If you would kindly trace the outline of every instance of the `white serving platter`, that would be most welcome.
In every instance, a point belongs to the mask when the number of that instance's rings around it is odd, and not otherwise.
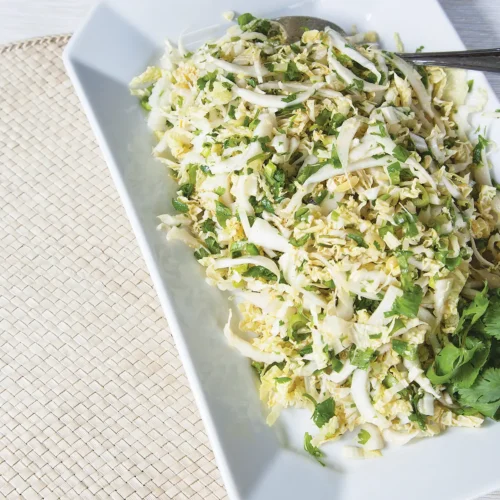
[[[285,412],[274,428],[267,427],[255,380],[248,361],[227,345],[222,331],[228,312],[227,296],[205,284],[203,270],[181,242],[166,243],[164,235],[156,230],[158,214],[173,211],[170,201],[175,189],[164,168],[151,157],[152,138],[139,103],[129,95],[128,82],[161,55],[165,37],[175,42],[183,31],[191,32],[187,41],[195,45],[228,27],[221,13],[233,9],[237,14],[249,11],[264,18],[285,15],[309,15],[330,19],[349,31],[354,24],[361,31],[373,30],[379,33],[384,48],[395,50],[393,34],[399,32],[408,50],[424,45],[426,50],[461,50],[463,44],[436,0],[354,0],[346,1],[318,0],[295,3],[291,0],[255,0],[250,4],[242,0],[185,0],[181,2],[150,0],[127,2],[110,0],[98,5],[68,45],[64,55],[65,64],[91,124],[131,222],[166,315],[214,450],[230,498],[246,500],[303,500],[307,498],[345,500],[416,500],[427,499],[454,500],[474,498],[484,493],[500,488],[500,425],[489,422],[481,429],[454,429],[439,437],[420,441],[402,448],[384,452],[384,457],[376,460],[354,461],[342,457],[341,448],[349,439],[325,446],[329,466],[324,469],[302,451],[303,433],[312,429],[308,413],[296,410]],[[488,110],[500,108],[498,101],[482,74],[474,74],[475,84],[484,87],[490,95]],[[500,143],[500,126],[492,125],[488,134]],[[498,153],[491,158],[500,166]]]

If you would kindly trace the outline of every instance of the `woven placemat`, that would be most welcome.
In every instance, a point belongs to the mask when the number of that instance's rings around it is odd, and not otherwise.
[[[101,155],[60,60],[68,35],[37,39],[0,48],[0,498],[51,499],[219,499],[227,498],[208,441],[171,336],[134,237]]]

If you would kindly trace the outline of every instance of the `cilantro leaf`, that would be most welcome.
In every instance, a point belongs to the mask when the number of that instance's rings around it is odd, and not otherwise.
[[[482,330],[485,334],[498,340],[500,340],[500,298],[497,294],[491,298],[488,307],[482,319],[483,325],[483,330]]]
[[[482,163],[482,153],[483,149],[485,149],[489,143],[489,141],[482,136],[480,134],[478,137],[478,142],[474,148],[473,151],[473,162],[478,165]]]
[[[232,258],[237,258],[243,255],[261,255],[256,245],[252,243],[248,243],[245,239],[241,241],[238,241],[231,244],[230,249],[231,254]]]
[[[495,416],[500,406],[500,368],[488,368],[481,374],[470,388],[461,389],[458,391],[460,403],[467,406],[478,409],[481,413],[487,412],[489,416]]]
[[[465,337],[472,326],[479,321],[486,312],[489,304],[489,299],[487,295],[488,287],[486,283],[483,290],[475,296],[473,300],[462,312],[455,333]]]
[[[334,168],[342,168],[342,165],[338,155],[337,149],[333,143],[332,145],[331,160],[327,163],[331,163],[332,164]]]
[[[298,174],[296,179],[300,184],[304,184],[304,183],[309,177],[317,172],[323,165],[318,163],[317,164],[307,165],[301,168],[300,172]]]
[[[187,213],[189,209],[188,205],[182,202],[177,199],[173,198],[172,200],[172,204],[175,209],[176,210],[181,213]]]
[[[209,219],[207,219],[200,224],[200,229],[201,227],[202,232],[206,233],[211,232],[215,232],[215,223],[213,220]]]
[[[346,120],[346,116],[340,113],[334,113],[330,109],[324,108],[318,115],[315,121],[319,128],[328,135],[333,135],[338,127]]]
[[[199,249],[194,252],[194,255],[197,260],[199,260],[206,257],[210,255],[210,254],[205,248],[201,247]]]
[[[349,356],[351,363],[361,369],[366,370],[369,366],[369,365],[372,360],[378,353],[371,348],[368,348],[364,350],[355,348],[355,349],[350,351]]]
[[[214,237],[210,237],[206,238],[205,243],[208,248],[212,254],[215,254],[220,253],[220,247],[217,241]]]
[[[284,80],[287,81],[296,81],[300,80],[302,74],[298,69],[297,65],[294,61],[290,61],[287,66],[287,68],[284,74]]]
[[[418,403],[423,396],[424,395],[420,392],[415,393],[410,398],[410,402],[412,406],[413,412],[409,417],[409,420],[417,423],[422,431],[426,431],[426,416],[421,413],[418,408]]]
[[[279,278],[275,274],[263,266],[255,265],[247,270],[241,275],[244,277],[261,278],[267,281],[275,281]]]
[[[249,13],[245,13],[241,15],[240,15],[237,20],[240,27],[244,27],[245,26],[257,18],[251,14]]]
[[[313,349],[312,344],[308,344],[310,345],[307,345],[299,351],[300,356],[304,356],[313,352]]]
[[[213,85],[216,79],[217,75],[217,70],[212,71],[214,72],[209,72],[205,75],[202,77],[198,78],[197,83],[197,85],[200,90],[204,90],[207,84],[209,84],[209,90],[212,91],[213,89]]]
[[[385,317],[389,317],[395,315],[401,315],[409,318],[413,318],[417,317],[419,308],[422,301],[423,295],[421,287],[417,285],[415,285],[404,291],[402,296],[397,297],[394,302],[390,311],[385,312]]]
[[[364,81],[359,79],[353,79],[354,86],[355,86],[358,91],[363,91],[364,87]]]
[[[402,211],[395,214],[394,219],[395,223],[403,228],[405,236],[411,237],[418,236],[419,232],[416,224],[417,220],[416,216],[406,211]]]
[[[413,360],[417,359],[417,346],[413,344],[409,344],[409,343],[400,339],[394,338],[396,339],[392,339],[392,349],[398,354],[404,358],[409,360]]]
[[[258,375],[260,376],[263,371],[264,371],[265,365],[265,364],[260,362],[252,361],[251,365]]]
[[[354,309],[357,311],[362,310],[366,310],[371,313],[373,313],[380,303],[380,301],[365,298],[358,295],[357,295],[354,302]]]
[[[487,338],[482,341],[479,341],[480,343],[474,353],[470,361],[464,365],[458,368],[453,378],[454,389],[467,388],[472,386],[479,375],[481,370],[487,362],[491,349],[491,343]]]
[[[293,101],[297,99],[297,93],[292,93],[287,96],[281,98],[282,101],[288,103]]]
[[[316,425],[320,428],[327,423],[335,414],[335,403],[332,397],[331,397],[321,402],[316,404],[315,410],[312,416],[312,419]]]
[[[408,150],[402,146],[401,145],[397,145],[392,152],[392,156],[393,156],[398,160],[403,163],[409,158],[410,154]]]
[[[320,460],[324,455],[319,449],[312,444],[312,436],[308,433],[306,432],[304,436],[304,450],[314,457],[322,466],[326,465]]]
[[[482,344],[478,339],[468,338],[464,347],[458,347],[451,343],[447,344],[439,353],[427,372],[427,376],[432,383],[437,384],[449,383],[454,377],[459,369],[471,361],[476,351]]]
[[[227,207],[222,203],[218,201],[215,201],[216,209],[216,216],[217,220],[222,227],[225,228],[227,223],[227,220],[232,217],[232,213],[230,208]]]
[[[400,183],[401,181],[400,172],[401,174],[401,167],[400,163],[396,162],[393,163],[387,167],[387,171],[391,182],[391,184],[396,185]]]
[[[318,205],[320,205],[326,197],[328,195],[328,191],[327,189],[323,189],[318,195],[313,197],[314,202]]]

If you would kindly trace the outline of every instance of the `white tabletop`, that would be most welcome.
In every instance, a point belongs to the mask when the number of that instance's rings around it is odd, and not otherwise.
[[[11,42],[33,37],[39,36],[74,32],[82,22],[96,0],[0,0],[0,45]],[[500,47],[500,0],[439,0],[442,6],[455,26],[460,36],[468,48],[479,48]],[[488,75],[489,80],[500,97],[500,75]],[[483,498],[500,500],[500,492]],[[401,0],[402,7],[406,2],[410,5],[410,0]],[[401,34],[404,40],[404,31]]]

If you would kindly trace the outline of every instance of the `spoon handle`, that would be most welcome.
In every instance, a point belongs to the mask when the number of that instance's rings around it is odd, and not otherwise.
[[[399,53],[398,56],[404,59],[412,62],[417,65],[438,66],[458,68],[482,71],[496,72],[500,72],[500,47],[495,49],[473,50],[466,51],[444,52],[410,53]]]

